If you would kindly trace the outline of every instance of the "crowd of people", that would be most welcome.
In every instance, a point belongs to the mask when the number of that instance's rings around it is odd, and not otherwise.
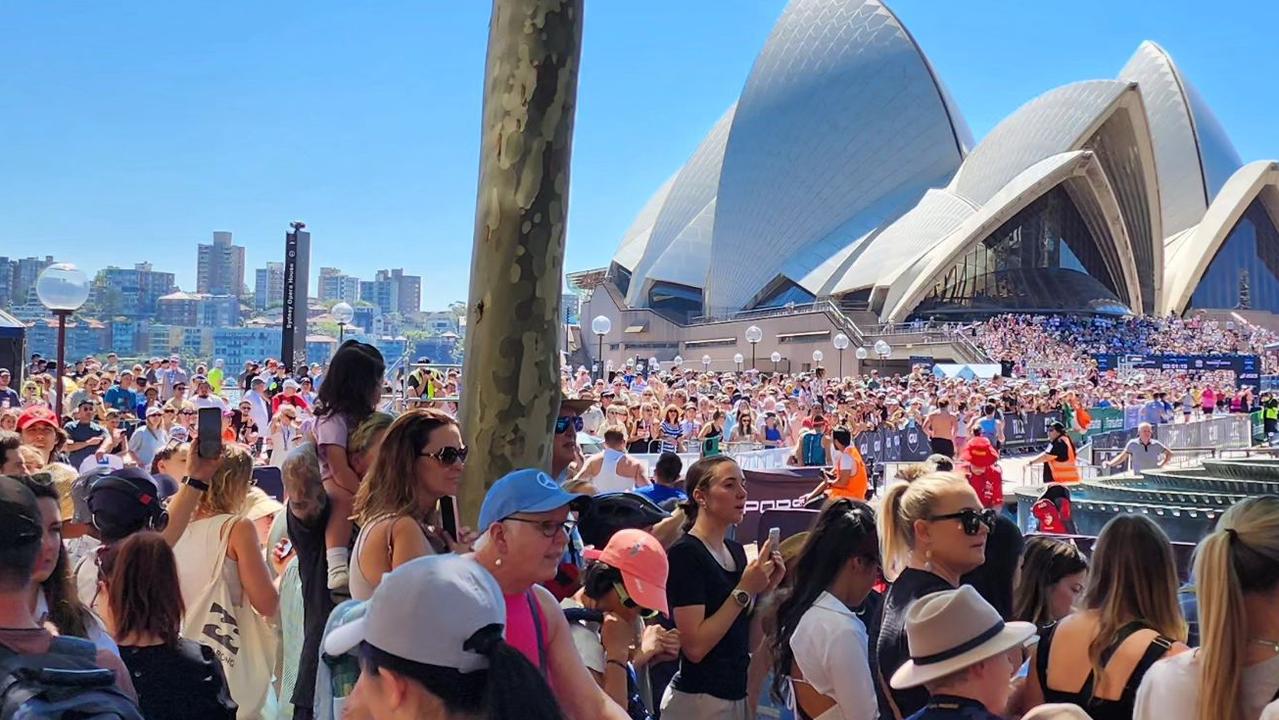
[[[44,395],[14,394],[0,375],[0,650],[21,660],[1,665],[0,692],[36,712],[41,701],[120,718],[575,718],[1031,718],[1064,717],[1238,720],[1278,717],[1279,635],[1279,498],[1250,497],[1224,513],[1195,556],[1195,618],[1183,613],[1171,545],[1157,524],[1139,516],[1112,519],[1086,556],[1070,539],[1023,535],[1003,513],[997,465],[1004,422],[1018,412],[1056,410],[1064,417],[1042,457],[1060,483],[1074,460],[1067,427],[1080,428],[1116,376],[939,378],[919,367],[902,376],[698,372],[680,367],[646,374],[626,369],[604,380],[566,369],[550,464],[493,478],[473,529],[462,525],[455,504],[470,447],[456,417],[459,374],[418,368],[408,409],[388,412],[384,360],[373,347],[350,340],[326,366],[289,369],[270,359],[233,377],[216,363],[187,372],[175,357],[124,367],[111,357],[54,369],[37,357],[26,375],[63,383],[66,417],[58,418]],[[734,449],[788,447],[790,464],[822,467],[826,480],[814,488],[815,523],[807,532],[747,544],[734,537],[750,496]],[[936,455],[876,494],[851,438],[866,429],[913,425],[925,433]],[[201,443],[195,416],[212,407],[224,418],[218,443]],[[257,471],[278,466],[284,490],[277,499],[254,484]],[[73,684],[62,675],[18,672],[17,667],[75,669]],[[580,433],[604,439],[601,453],[586,456]],[[1157,385],[1134,390],[1153,401],[1169,390]],[[679,451],[703,456],[686,467]],[[651,468],[633,455],[658,454]]]

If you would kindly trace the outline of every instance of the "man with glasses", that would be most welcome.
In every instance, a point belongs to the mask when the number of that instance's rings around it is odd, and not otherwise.
[[[95,405],[90,401],[85,401],[76,406],[76,419],[64,427],[70,441],[64,449],[69,454],[72,467],[79,469],[84,461],[91,455],[96,455],[99,461],[103,460],[112,443],[111,433],[94,421]]]
[[[553,433],[551,474],[561,485],[570,479],[570,470],[573,463],[583,460],[576,435],[584,429],[584,422],[581,415],[593,405],[593,400],[571,399],[562,399]]]

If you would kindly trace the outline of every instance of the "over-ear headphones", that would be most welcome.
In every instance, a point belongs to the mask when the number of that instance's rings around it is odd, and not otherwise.
[[[117,492],[129,497],[142,511],[142,530],[163,531],[167,526],[170,517],[162,504],[154,481],[135,469],[127,469],[98,477],[92,484],[89,494],[89,505],[94,526],[101,531],[108,532],[115,530],[126,531],[131,529],[116,527],[117,522],[112,519],[102,522],[99,510],[95,509],[94,496],[106,492]]]

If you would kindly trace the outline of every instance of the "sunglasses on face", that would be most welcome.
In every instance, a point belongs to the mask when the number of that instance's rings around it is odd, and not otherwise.
[[[566,416],[561,416],[557,418],[555,426],[555,435],[565,433],[571,426],[575,432],[582,432],[584,425],[584,420],[579,416],[568,417]]]
[[[469,453],[469,448],[463,447],[459,448],[450,446],[433,453],[423,452],[419,454],[422,457],[427,457],[432,458],[444,466],[452,466],[457,463],[465,463],[467,457]]]
[[[928,521],[952,520],[950,519],[960,520],[965,535],[977,535],[983,525],[988,531],[993,531],[996,520],[996,511],[990,508],[979,510],[968,508],[958,512],[928,517]]]
[[[187,410],[183,410],[180,414],[187,416],[190,416],[198,414],[194,411]]]
[[[616,592],[623,606],[629,609],[638,609],[641,619],[648,620],[654,619],[659,615],[658,611],[652,609],[640,607],[629,595],[622,583],[618,582],[613,584],[614,591]]]
[[[566,536],[570,536],[577,525],[577,521],[572,519],[561,522],[536,520],[514,517],[509,517],[504,519],[506,520],[519,522],[535,526],[542,535],[547,538],[554,538],[556,534],[562,530]]]

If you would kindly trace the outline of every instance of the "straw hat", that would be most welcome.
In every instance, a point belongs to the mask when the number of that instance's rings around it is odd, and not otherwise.
[[[895,689],[916,687],[946,676],[1023,644],[1036,636],[1036,626],[1026,622],[1004,622],[999,613],[970,586],[964,585],[957,589],[928,594],[915,601],[908,610],[905,626],[911,658],[893,674],[890,685]]]

